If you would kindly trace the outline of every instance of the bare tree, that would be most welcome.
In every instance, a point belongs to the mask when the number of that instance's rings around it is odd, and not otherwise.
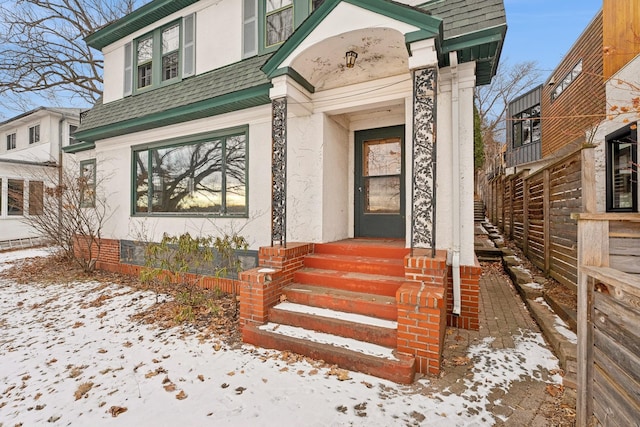
[[[536,62],[532,61],[523,62],[512,65],[504,60],[500,65],[496,75],[489,85],[477,87],[475,91],[475,103],[481,123],[482,140],[485,146],[485,159],[489,160],[498,155],[501,142],[505,142],[505,128],[508,103],[517,96],[533,88],[536,84],[540,83],[541,75]]]
[[[63,90],[71,99],[78,99],[91,105],[102,93],[103,60],[101,53],[91,50],[83,39],[105,25],[129,13],[146,0],[9,0],[0,3],[0,97],[0,103],[11,111],[27,102],[27,94],[35,93],[44,98],[53,99]]]
[[[102,231],[113,210],[108,208],[108,196],[95,190],[109,187],[104,183],[108,180],[103,177],[96,177],[95,172],[90,166],[80,170],[77,164],[72,164],[66,168],[62,176],[62,181],[59,185],[53,186],[48,185],[40,191],[37,197],[30,197],[30,215],[25,215],[23,221],[37,232],[61,248],[67,257],[74,262],[86,272],[92,272],[95,268],[95,264],[100,255]],[[44,171],[43,182],[50,183],[58,181],[57,170],[52,169]],[[13,197],[21,200],[23,192],[17,192]]]

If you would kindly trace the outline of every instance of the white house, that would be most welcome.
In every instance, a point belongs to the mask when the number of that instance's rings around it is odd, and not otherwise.
[[[286,285],[303,279],[289,275],[292,260],[321,251],[321,244],[367,238],[401,247],[399,264],[423,271],[405,271],[398,286],[441,286],[436,308],[450,304],[448,317],[467,327],[477,327],[477,283],[480,269],[474,254],[473,227],[473,93],[475,86],[489,83],[496,70],[506,30],[503,0],[396,1],[384,0],[155,0],[85,39],[89,45],[105,54],[104,96],[84,118],[75,135],[79,142],[64,150],[85,162],[95,162],[98,175],[109,178],[103,189],[113,213],[104,231],[120,264],[128,263],[127,244],[145,230],[145,237],[159,240],[163,232],[201,234],[240,230],[257,254],[259,267],[270,266],[268,283],[281,283],[276,291],[266,289],[262,308],[240,303],[245,331],[269,319],[268,310]],[[427,373],[434,364],[399,341],[396,350],[416,356],[417,369]],[[259,270],[245,274],[243,284],[262,279]],[[414,261],[423,256],[440,266],[429,271],[428,262]],[[123,269],[108,260],[98,261],[105,268]],[[450,281],[453,301],[445,295]],[[466,288],[476,293],[465,300]]]
[[[41,107],[19,115],[0,123],[0,134],[3,138],[0,147],[0,246],[9,247],[15,245],[28,244],[30,238],[40,237],[24,221],[25,216],[38,214],[39,209],[42,209],[42,200],[44,185],[56,185],[56,182],[47,182],[49,177],[57,178],[57,166],[62,158],[62,147],[69,145],[70,136],[78,126],[80,110],[72,108],[57,108]]]

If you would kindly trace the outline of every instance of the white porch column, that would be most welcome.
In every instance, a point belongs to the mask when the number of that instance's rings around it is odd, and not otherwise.
[[[430,248],[435,255],[436,241],[435,212],[436,190],[435,170],[436,161],[436,86],[438,75],[438,67],[437,54],[433,38],[412,43],[410,48],[413,55],[409,58],[409,66],[412,72],[413,80],[412,143],[412,151],[411,170],[410,239],[411,248]]]
[[[286,248],[286,232],[287,180],[287,120],[289,109],[301,116],[310,114],[312,107],[310,100],[305,90],[287,76],[283,75],[272,79],[273,88],[269,91],[272,102],[272,197],[271,220],[271,245],[277,242]],[[290,109],[288,99],[292,99],[292,106]]]

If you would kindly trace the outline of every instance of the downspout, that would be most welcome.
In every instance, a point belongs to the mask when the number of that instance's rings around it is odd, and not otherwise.
[[[453,315],[460,315],[461,311],[461,298],[460,251],[460,202],[461,198],[459,181],[460,173],[459,122],[459,87],[458,64],[457,51],[449,52],[451,74],[452,94],[451,106],[452,140],[452,195],[453,243],[451,260],[453,280]]]

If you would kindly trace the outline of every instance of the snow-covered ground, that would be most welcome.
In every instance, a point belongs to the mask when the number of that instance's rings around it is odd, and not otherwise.
[[[460,394],[435,389],[427,378],[408,387],[355,372],[340,372],[295,358],[287,358],[280,352],[246,346],[231,350],[215,338],[204,340],[193,334],[183,334],[180,328],[164,329],[131,321],[129,316],[152,305],[155,300],[154,294],[116,285],[105,285],[97,282],[45,285],[37,283],[21,284],[0,278],[0,427],[21,426],[190,426],[213,425],[248,426],[331,426],[354,425],[381,426],[406,425],[453,426],[489,426],[495,423],[494,415],[488,411],[490,390],[497,388],[508,390],[513,382],[525,378],[542,381],[542,371],[558,369],[558,362],[546,347],[540,334],[527,332],[515,337],[516,348],[498,350],[491,347],[489,339],[469,348],[468,356],[473,367],[463,381],[465,391]],[[19,258],[48,255],[46,249],[0,253],[0,271]],[[562,380],[556,376],[551,380],[559,384]]]

